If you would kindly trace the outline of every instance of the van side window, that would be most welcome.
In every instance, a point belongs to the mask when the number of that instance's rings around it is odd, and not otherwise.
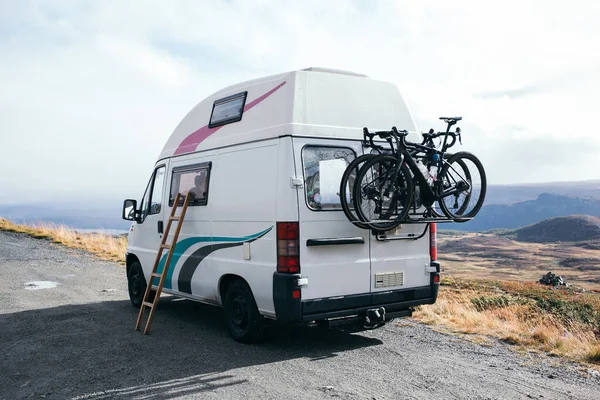
[[[324,147],[308,146],[302,150],[302,157],[304,173],[304,183],[306,199],[309,208],[316,211],[323,210],[337,210],[341,209],[340,199],[338,194],[340,187],[342,175],[350,162],[355,158],[355,154],[353,150],[349,148]]]
[[[165,176],[165,166],[162,166],[156,170],[152,192],[151,197],[150,206],[150,210],[149,214],[155,214],[160,213],[162,205],[163,199],[163,195]]]
[[[207,205],[208,197],[209,180],[210,170],[210,164],[203,164],[181,168],[174,168],[171,183],[169,206],[173,206],[174,201],[178,192],[185,196],[191,191],[192,195],[189,206],[202,206]]]
[[[149,182],[142,200],[142,221],[148,215],[160,213],[162,207],[165,172],[165,166],[161,166],[155,170]]]

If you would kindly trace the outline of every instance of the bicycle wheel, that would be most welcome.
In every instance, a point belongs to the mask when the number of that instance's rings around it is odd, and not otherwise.
[[[392,229],[401,224],[409,212],[413,196],[413,184],[410,172],[406,165],[402,165],[399,171],[393,176],[397,160],[394,156],[376,156],[368,162],[359,170],[356,180],[353,200],[356,213],[360,220],[372,229],[383,231]]]
[[[354,187],[357,175],[361,167],[368,161],[378,156],[378,154],[365,154],[358,157],[351,162],[346,169],[342,177],[339,194],[340,196],[340,202],[345,215],[354,225],[363,229],[370,229],[368,225],[361,223],[359,218],[355,212],[353,199]]]
[[[438,204],[445,215],[457,222],[465,222],[474,217],[479,211],[483,205],[487,187],[487,182],[484,169],[478,158],[473,154],[466,152],[458,152],[453,155],[444,166],[440,174],[438,179],[441,179],[442,190],[439,196]]]
[[[430,209],[432,217],[437,218],[443,217],[445,215],[440,206],[437,200]],[[461,168],[463,172],[461,173],[467,180],[471,180],[471,176],[469,170],[467,166],[461,159],[456,160],[457,165]],[[452,183],[447,180],[442,179],[441,169],[440,173],[436,179],[438,179],[442,182],[440,186],[447,188],[451,187]],[[464,203],[460,210],[459,208],[458,214],[462,214],[465,210],[469,203],[465,202]],[[444,159],[449,159],[454,155],[449,153],[444,154]],[[448,162],[444,162],[443,166],[444,165]]]

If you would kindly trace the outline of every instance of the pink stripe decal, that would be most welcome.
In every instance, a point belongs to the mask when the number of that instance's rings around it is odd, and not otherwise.
[[[201,142],[226,125],[213,128],[209,128],[207,124],[196,131],[187,136],[181,143],[175,151],[173,155],[178,155],[184,153],[194,151]],[[244,113],[248,111],[263,101],[287,83],[285,81],[251,102],[246,104],[244,108]]]

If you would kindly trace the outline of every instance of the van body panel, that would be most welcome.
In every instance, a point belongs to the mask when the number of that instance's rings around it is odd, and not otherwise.
[[[279,138],[248,144],[219,150],[217,160],[214,165],[214,196],[212,200],[213,224],[213,237],[242,237],[265,233],[259,238],[254,240],[250,238],[231,243],[231,247],[222,249],[211,254],[210,258],[215,269],[216,279],[213,284],[214,295],[219,298],[217,279],[226,274],[234,274],[244,278],[252,290],[259,310],[264,313],[274,313],[272,297],[272,281],[265,278],[272,275],[275,270],[276,261],[275,224],[277,214],[276,203],[278,196],[278,180]],[[244,257],[245,246],[249,257]],[[288,191],[292,190],[288,183]]]
[[[277,179],[275,208],[276,216],[275,221],[299,221],[298,196],[298,192],[302,191],[302,187],[294,185],[292,181],[293,177],[302,179],[302,174],[297,172],[292,139],[290,136],[284,136],[279,138],[279,143],[277,159]]]
[[[318,127],[344,127],[344,131],[336,131],[334,136],[358,139],[362,138],[362,127],[367,126],[373,130],[389,129],[394,125],[418,135],[416,126],[411,114],[398,89],[393,83],[381,81],[360,76],[311,71],[292,71],[230,86],[207,97],[189,112],[171,134],[160,154],[159,159],[177,156],[188,153],[276,138],[283,132],[293,136],[305,134],[308,126],[309,136],[327,138],[331,135]],[[240,122],[209,128],[214,102],[222,98],[248,92]]]

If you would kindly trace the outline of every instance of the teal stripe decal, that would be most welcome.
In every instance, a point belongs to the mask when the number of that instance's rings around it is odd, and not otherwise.
[[[221,237],[203,236],[187,238],[177,242],[165,280],[164,288],[168,289],[172,289],[172,279],[174,268],[177,264],[181,256],[191,247],[196,244],[204,242],[210,243],[219,242],[244,242],[254,240],[268,233],[274,227],[272,226],[267,229],[258,233],[252,235],[241,237]],[[162,273],[168,255],[167,251],[162,257],[157,268],[157,273]],[[152,285],[158,285],[159,281],[159,278],[154,278]]]

